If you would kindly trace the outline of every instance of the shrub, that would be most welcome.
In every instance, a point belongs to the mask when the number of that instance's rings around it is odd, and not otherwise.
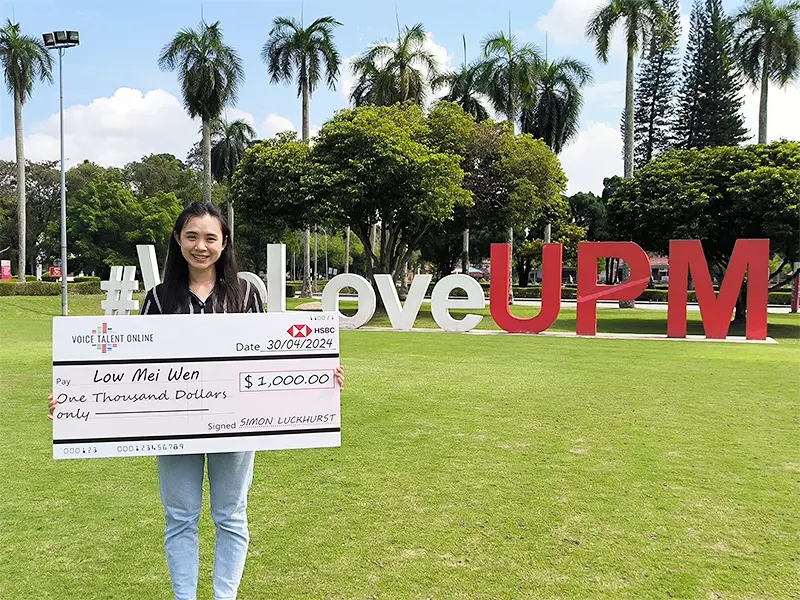
[[[779,291],[777,292],[770,292],[768,295],[768,304],[785,305],[791,305],[792,292]]]
[[[0,296],[58,296],[62,293],[60,283],[52,282],[38,282],[14,283],[3,282],[0,286]],[[102,294],[100,287],[99,282],[81,282],[83,283],[68,284],[68,293],[76,295],[95,295]]]
[[[95,282],[100,282],[101,278],[100,277],[90,276],[78,276],[74,278],[74,283]]]
[[[286,286],[286,296],[287,298],[291,298],[295,297],[296,292],[297,288],[298,287],[293,284],[287,283]]]

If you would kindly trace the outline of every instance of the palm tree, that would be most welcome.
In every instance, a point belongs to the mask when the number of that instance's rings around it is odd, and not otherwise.
[[[447,92],[441,100],[458,104],[465,112],[471,115],[478,121],[488,120],[489,115],[479,96],[481,66],[480,62],[467,63],[466,52],[466,39],[462,36],[464,47],[464,61],[460,71],[451,72],[443,75],[437,85],[443,85],[447,87]]]
[[[241,118],[231,122],[216,120],[212,122],[211,131],[212,142],[211,157],[211,167],[212,177],[219,182],[227,181],[230,187],[233,175],[246,150],[256,136],[256,132],[251,125]],[[228,221],[232,241],[234,236],[234,221],[233,198],[229,192],[228,203]]]
[[[309,143],[309,110],[310,98],[324,74],[328,87],[333,90],[338,77],[341,60],[337,49],[333,41],[333,30],[342,24],[329,15],[317,19],[307,27],[291,18],[279,17],[275,19],[267,41],[262,48],[261,57],[266,64],[273,83],[283,82],[287,84],[297,78],[297,94],[302,97],[302,142]],[[304,258],[305,266],[301,295],[307,297],[311,296],[311,271],[310,230],[306,228],[304,238]]]
[[[585,64],[570,57],[542,64],[537,85],[526,88],[522,95],[522,107],[520,120],[521,131],[543,140],[557,155],[563,148],[578,132],[579,117],[582,104],[581,88],[593,80],[590,68]]]
[[[740,67],[747,81],[754,87],[760,87],[758,144],[767,143],[767,111],[769,81],[783,88],[800,73],[800,38],[798,34],[798,19],[800,15],[800,2],[794,1],[777,6],[773,0],[750,0],[734,17],[733,22],[736,29],[734,45]]]
[[[307,143],[309,139],[309,110],[310,98],[324,74],[328,87],[333,90],[338,77],[341,60],[337,49],[333,41],[333,30],[342,24],[330,16],[319,18],[306,28],[292,18],[279,17],[275,19],[267,41],[262,48],[261,57],[267,66],[272,83],[289,83],[297,78],[297,95],[302,98],[302,140]]]
[[[220,117],[225,106],[236,104],[239,87],[244,83],[245,75],[241,60],[233,48],[225,44],[219,22],[209,25],[202,21],[196,30],[189,28],[182,30],[163,48],[157,63],[162,70],[177,71],[185,107],[192,118],[200,117],[202,122],[202,136],[204,187],[204,200],[211,203],[212,172],[211,167],[211,122]]]
[[[484,41],[483,46],[484,59],[479,68],[480,86],[490,99],[495,110],[504,115],[513,128],[515,124],[523,90],[536,85],[542,60],[538,50],[532,45],[520,45],[516,37],[509,32],[508,37],[502,32],[489,35]],[[511,247],[513,256],[513,240],[514,234],[513,224],[508,227],[507,242]],[[509,301],[513,300],[513,261],[512,259],[509,274],[511,284]]]
[[[442,81],[439,64],[431,52],[424,48],[426,33],[423,24],[419,23],[410,28],[406,26],[402,30],[398,29],[398,37],[394,42],[375,45],[353,61],[351,68],[356,78],[356,84],[351,95],[351,100],[355,106],[370,104],[381,106],[389,106],[399,102],[410,101],[420,105],[424,104],[430,90],[435,90]]]
[[[609,0],[608,4],[597,9],[586,26],[586,36],[595,42],[595,49],[598,59],[604,63],[608,62],[611,35],[618,23],[624,23],[627,54],[626,71],[626,84],[624,118],[624,177],[631,177],[633,173],[634,99],[634,56],[641,49],[646,49],[653,37],[670,27],[671,18],[659,0]]]
[[[8,19],[5,26],[0,31],[0,63],[3,69],[7,89],[14,99],[14,112],[15,132],[19,239],[18,274],[20,282],[25,282],[26,262],[26,209],[25,164],[23,135],[22,106],[30,98],[35,80],[52,82],[52,59],[43,43],[36,38],[22,34],[19,23],[14,24]]]
[[[489,35],[484,41],[483,46],[484,59],[480,68],[481,87],[488,96],[495,110],[505,116],[507,121],[513,125],[516,121],[520,107],[521,94],[525,88],[535,86],[538,80],[542,62],[541,56],[537,48],[531,45],[520,45],[516,37],[512,35],[507,36],[502,32]]]

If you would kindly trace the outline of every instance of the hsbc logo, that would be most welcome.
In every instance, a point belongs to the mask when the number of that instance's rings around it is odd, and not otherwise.
[[[287,333],[293,338],[305,338],[312,333],[312,329],[306,324],[302,324],[300,325],[293,325],[288,328]]]

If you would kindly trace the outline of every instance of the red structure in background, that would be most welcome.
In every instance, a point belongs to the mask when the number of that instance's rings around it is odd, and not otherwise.
[[[737,240],[717,298],[714,290],[701,242],[696,240],[671,240],[669,261],[670,271],[667,332],[669,337],[686,337],[688,279],[690,271],[694,282],[699,306],[707,337],[713,339],[724,339],[727,335],[738,296],[746,277],[747,306],[746,339],[766,340],[769,269],[769,240],[765,239]],[[578,245],[578,277],[576,334],[588,336],[596,336],[596,304],[598,300],[634,300],[647,288],[651,273],[648,255],[634,242],[583,242]],[[562,252],[561,244],[545,244],[543,251],[542,307],[539,315],[525,320],[511,315],[508,304],[509,291],[510,249],[509,244],[491,244],[491,260],[490,307],[492,317],[501,328],[510,333],[540,333],[547,330],[555,321],[560,311]],[[618,256],[630,266],[631,276],[620,285],[598,285],[598,259]]]
[[[724,339],[727,335],[739,293],[747,274],[746,303],[747,312],[746,327],[746,339],[766,340],[769,273],[769,240],[763,239],[737,240],[717,298],[715,294],[700,240],[671,240],[670,245],[670,277],[668,299],[668,318],[667,331],[669,337],[686,337],[686,293],[688,289],[688,276],[691,271],[702,319],[707,337],[713,339]]]
[[[491,301],[492,298],[505,299],[509,298],[510,244],[491,244],[490,310],[493,320],[505,331],[517,333],[541,333],[553,325],[559,315],[561,302],[561,280],[562,244],[544,244],[543,249],[543,268],[541,302],[541,309],[538,315],[530,318],[520,318],[511,314],[507,301],[497,302]],[[498,271],[507,276],[495,276]]]
[[[647,287],[651,274],[649,258],[642,248],[633,242],[583,242],[578,244],[578,277],[576,331],[577,335],[592,336],[596,335],[596,304],[598,300],[635,300]],[[597,283],[598,258],[618,257],[629,265],[631,273],[627,281],[617,285],[601,285]]]

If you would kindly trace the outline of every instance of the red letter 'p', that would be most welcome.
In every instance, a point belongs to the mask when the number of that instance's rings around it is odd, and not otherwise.
[[[713,339],[724,339],[727,335],[732,315],[746,271],[749,276],[747,282],[747,304],[746,339],[766,340],[769,273],[769,239],[742,239],[736,241],[720,290],[718,299],[715,294],[700,240],[674,240],[670,241],[669,266],[668,317],[667,332],[669,337],[686,337],[686,331],[688,276],[691,269],[702,319],[707,337]]]
[[[647,255],[641,247],[632,242],[580,242],[578,248],[578,280],[576,330],[577,335],[590,336],[596,335],[596,301],[601,300],[635,300],[648,285],[650,278],[650,263]],[[618,257],[630,265],[631,274],[627,282],[612,286],[597,284],[597,260],[602,257]]]

